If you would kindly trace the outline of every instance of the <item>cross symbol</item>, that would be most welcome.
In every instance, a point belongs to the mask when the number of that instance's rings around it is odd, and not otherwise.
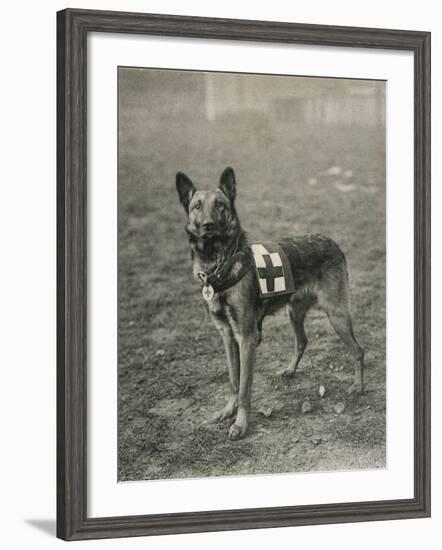
[[[275,287],[275,278],[279,277],[283,277],[284,274],[282,266],[273,266],[270,255],[265,253],[262,257],[266,265],[266,268],[258,268],[258,274],[260,278],[266,279],[267,286],[268,292],[273,292]]]

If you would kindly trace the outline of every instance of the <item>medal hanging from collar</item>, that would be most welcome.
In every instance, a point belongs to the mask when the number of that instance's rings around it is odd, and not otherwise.
[[[203,284],[202,290],[202,294],[203,298],[206,302],[210,302],[213,298],[215,293],[214,289],[207,281],[207,274],[203,272],[199,272],[198,275]]]

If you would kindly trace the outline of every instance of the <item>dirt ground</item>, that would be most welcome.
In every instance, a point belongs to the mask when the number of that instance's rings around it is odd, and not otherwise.
[[[121,121],[119,183],[119,451],[118,480],[131,480],[379,468],[386,467],[385,314],[385,189],[384,134],[376,129],[301,129],[284,120],[272,121],[257,116],[207,122],[197,119],[183,128],[178,121],[149,128],[149,118],[142,119],[143,132],[135,108]],[[346,254],[350,278],[351,309],[356,337],[366,351],[365,392],[361,397],[348,394],[353,378],[353,364],[349,354],[321,312],[313,312],[305,323],[309,344],[295,379],[279,379],[275,373],[291,359],[293,338],[285,311],[264,321],[263,341],[257,353],[250,427],[246,438],[237,442],[228,440],[229,420],[215,424],[208,422],[213,413],[223,406],[227,390],[227,376],[222,342],[205,309],[200,290],[191,277],[191,262],[184,228],[185,217],[175,192],[175,172],[184,170],[200,187],[217,186],[219,175],[227,164],[235,168],[238,187],[237,209],[243,226],[253,239],[271,239],[305,233],[323,233],[335,239]],[[310,401],[312,411],[303,414],[302,403]],[[319,386],[325,387],[325,396],[319,396]],[[124,93],[119,108],[124,109]]]

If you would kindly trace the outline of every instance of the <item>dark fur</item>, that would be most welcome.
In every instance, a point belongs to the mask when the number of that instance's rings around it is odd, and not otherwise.
[[[288,367],[278,374],[285,375],[294,375],[307,345],[307,339],[304,329],[304,319],[310,308],[316,305],[325,311],[333,327],[350,349],[355,359],[355,374],[354,389],[361,393],[363,389],[363,350],[354,337],[348,306],[348,279],[345,255],[333,240],[321,235],[305,235],[280,240],[279,244],[286,253],[291,265],[296,290],[294,294],[281,297],[261,299],[257,280],[253,268],[235,285],[225,291],[217,293],[208,305],[212,318],[223,338],[229,373],[229,397],[225,406],[214,418],[223,419],[237,414],[228,434],[233,440],[244,436],[248,428],[254,362],[256,349],[261,340],[262,324],[265,316],[287,305],[291,323],[295,334],[294,356]],[[187,230],[192,257],[194,277],[199,281],[198,272],[208,272],[231,257],[234,246],[239,251],[250,253],[247,237],[241,227],[235,207],[236,191],[235,175],[231,168],[226,168],[221,177],[218,189],[214,191],[197,191],[190,179],[182,173],[177,174],[176,182],[179,198],[188,216]],[[240,264],[235,262],[230,273],[239,272]]]

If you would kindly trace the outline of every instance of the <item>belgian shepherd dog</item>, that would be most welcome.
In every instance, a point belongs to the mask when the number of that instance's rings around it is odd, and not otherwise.
[[[286,376],[294,375],[308,343],[304,328],[304,319],[309,309],[316,305],[325,312],[336,332],[347,345],[352,353],[355,362],[354,391],[363,392],[364,351],[355,338],[348,306],[348,274],[344,253],[332,239],[321,235],[304,235],[281,239],[278,243],[288,259],[294,284],[294,292],[281,296],[265,297],[261,296],[250,243],[241,226],[235,206],[236,196],[236,181],[233,169],[228,166],[221,175],[218,188],[214,190],[197,190],[190,178],[179,171],[176,176],[176,185],[179,199],[188,217],[186,228],[190,246],[194,278],[201,284],[204,298],[214,323],[222,337],[226,353],[229,378],[229,394],[225,407],[214,416],[214,421],[235,417],[229,431],[229,438],[236,439],[244,437],[248,428],[250,412],[252,382],[256,350],[260,342],[263,320],[265,316],[286,306],[295,336],[294,355],[288,366],[278,374]]]

